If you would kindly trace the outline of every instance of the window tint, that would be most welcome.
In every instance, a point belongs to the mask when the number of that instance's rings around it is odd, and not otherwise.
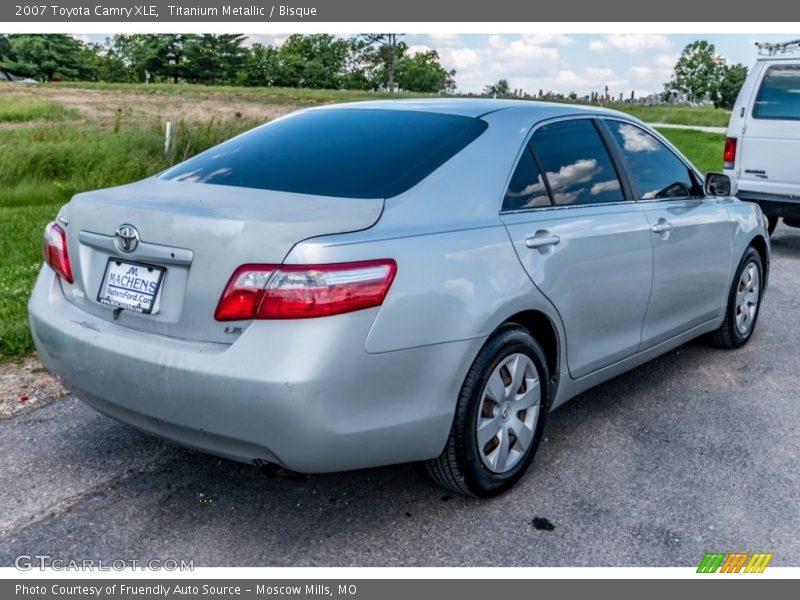
[[[339,197],[360,198],[392,197],[411,188],[479,136],[487,127],[487,123],[476,118],[418,111],[346,108],[308,111],[257,128],[212,148],[164,172],[160,177],[165,179]]]
[[[769,67],[762,81],[753,109],[754,118],[769,119],[800,120],[800,65],[781,65]]]
[[[552,193],[554,203],[558,205],[589,204],[620,201],[624,199],[618,177],[603,143],[591,121],[583,119],[558,122],[543,126],[534,133],[531,143],[544,171]]]
[[[655,137],[637,126],[618,121],[608,120],[606,122],[619,145],[627,162],[634,182],[642,199],[695,196],[700,194],[695,178],[691,175],[689,169],[677,156]]]
[[[530,151],[527,147],[521,157],[507,189],[503,203],[502,210],[507,211],[520,210],[534,207],[551,205],[550,198],[540,172]]]

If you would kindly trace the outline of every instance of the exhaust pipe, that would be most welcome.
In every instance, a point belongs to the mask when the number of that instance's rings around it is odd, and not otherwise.
[[[303,482],[308,481],[311,477],[311,475],[288,470],[280,465],[261,459],[255,459],[253,462],[255,466],[259,468],[268,478],[275,480],[284,480],[296,482]]]

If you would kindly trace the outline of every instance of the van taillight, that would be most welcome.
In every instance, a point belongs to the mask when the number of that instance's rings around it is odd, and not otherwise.
[[[737,139],[729,137],[725,141],[723,154],[724,168],[727,169],[733,169],[735,164],[737,145]]]
[[[73,277],[67,247],[67,243],[66,234],[63,228],[55,222],[52,222],[45,227],[43,242],[43,253],[45,262],[55,271],[69,283],[73,283]]]
[[[254,319],[292,319],[322,317],[360,310],[381,305],[394,279],[397,267],[393,259],[319,265],[243,265],[234,272],[223,293],[215,313],[215,319],[219,321]]]

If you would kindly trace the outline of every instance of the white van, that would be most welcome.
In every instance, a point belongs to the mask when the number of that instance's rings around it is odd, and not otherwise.
[[[757,44],[761,56],[748,75],[735,104],[729,124],[724,150],[724,172],[736,183],[737,195],[740,199],[758,203],[769,220],[769,234],[773,232],[780,217],[789,226],[800,227],[800,39],[780,44],[762,43]]]

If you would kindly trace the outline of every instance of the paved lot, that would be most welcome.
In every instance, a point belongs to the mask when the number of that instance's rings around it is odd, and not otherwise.
[[[800,231],[781,227],[773,240],[774,260],[771,285],[753,341],[743,350],[723,353],[697,341],[581,396],[553,414],[535,467],[516,489],[502,498],[481,502],[448,496],[429,482],[419,465],[411,465],[316,477],[304,483],[270,480],[251,467],[198,454],[155,440],[93,412],[71,397],[0,422],[0,565],[12,565],[15,555],[45,553],[62,558],[193,558],[196,566],[291,566],[638,565],[643,566],[696,565],[706,551],[774,551],[773,565],[800,566],[800,407],[797,391],[800,386]]]

